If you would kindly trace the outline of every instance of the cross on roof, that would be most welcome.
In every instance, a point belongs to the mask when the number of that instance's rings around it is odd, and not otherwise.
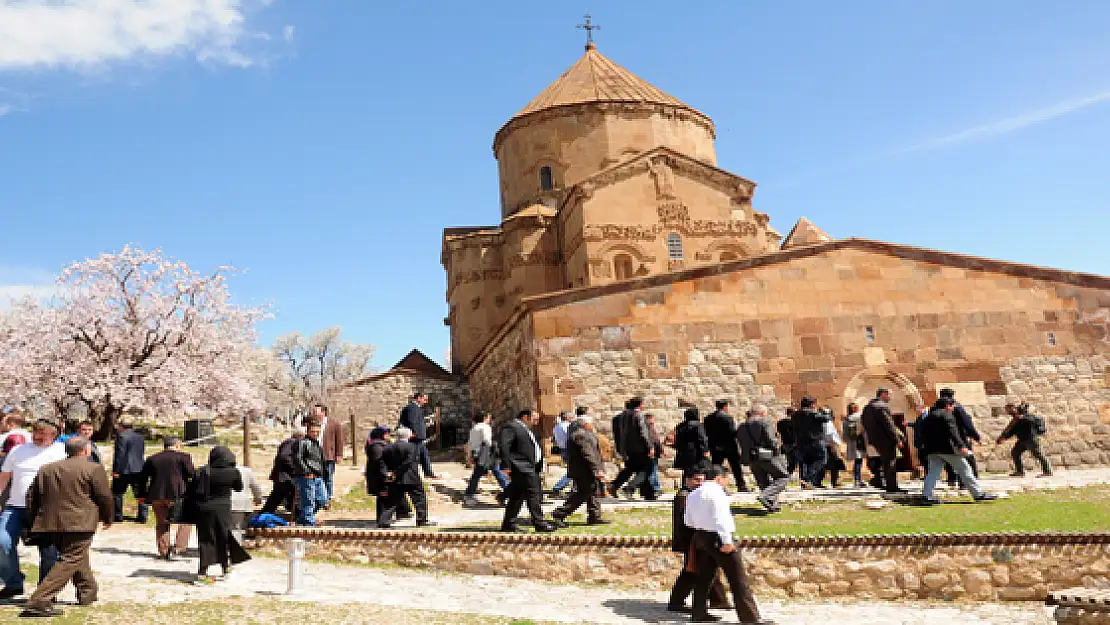
[[[577,25],[577,28],[586,30],[587,34],[587,41],[586,48],[591,49],[595,47],[593,40],[593,30],[600,30],[601,27],[593,24],[592,21],[592,16],[589,14],[584,14],[585,24],[581,24]]]

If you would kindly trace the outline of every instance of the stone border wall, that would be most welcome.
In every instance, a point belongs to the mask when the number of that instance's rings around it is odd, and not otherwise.
[[[743,551],[748,573],[757,593],[797,597],[826,597],[849,596],[854,598],[1010,601],[1043,601],[1049,591],[1079,586],[1110,589],[1110,544],[989,544],[974,546],[905,546],[891,545],[757,548]],[[421,541],[369,539],[317,540],[308,543],[308,555],[358,563],[380,563],[480,575],[502,575],[564,583],[573,582],[623,585],[655,590],[669,589],[681,567],[681,555],[655,547],[593,546],[555,543],[506,545],[493,534],[485,541]],[[284,556],[284,538],[259,538],[254,541],[259,550]]]

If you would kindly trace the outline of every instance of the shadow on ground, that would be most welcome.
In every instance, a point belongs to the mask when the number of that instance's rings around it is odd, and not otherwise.
[[[612,610],[614,614],[627,618],[635,619],[645,623],[683,623],[688,622],[688,616],[670,612],[666,608],[665,604],[660,602],[642,599],[609,599],[602,602],[603,606]]]

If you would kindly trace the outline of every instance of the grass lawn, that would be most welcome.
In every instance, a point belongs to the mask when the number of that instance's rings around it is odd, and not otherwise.
[[[743,536],[787,535],[798,536],[855,535],[905,533],[1036,531],[1110,531],[1110,486],[1101,486],[1015,493],[1009,498],[993,502],[975,503],[967,496],[936,506],[906,505],[892,502],[880,510],[866,509],[861,501],[835,502],[803,502],[787,504],[779,514],[767,515],[754,505],[733,508],[737,534]],[[562,533],[629,535],[669,535],[671,528],[671,510],[656,508],[613,512],[608,516],[615,522],[611,525],[594,527],[575,525]],[[584,523],[584,515],[580,512],[569,520]]]
[[[218,601],[180,603],[164,605],[118,603],[97,605],[89,608],[61,606],[66,615],[48,621],[57,625],[110,625],[129,622],[182,625],[187,624],[259,624],[304,622],[309,623],[388,623],[395,625],[543,625],[539,622],[449,612],[414,610],[372,605],[348,604],[338,605],[277,601],[272,598],[230,599]],[[0,612],[0,622],[15,622],[18,609],[5,607]]]

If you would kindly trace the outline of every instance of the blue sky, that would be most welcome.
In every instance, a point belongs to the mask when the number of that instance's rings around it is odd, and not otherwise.
[[[93,2],[77,0],[39,11],[46,1],[0,2],[0,293],[33,292],[66,263],[131,243],[162,249],[202,269],[229,263],[248,270],[231,284],[239,301],[273,304],[275,317],[261,327],[264,343],[281,333],[342,325],[348,339],[378,345],[377,367],[387,367],[414,346],[442,361],[448,344],[439,239],[444,226],[496,223],[498,214],[496,168],[490,145],[497,128],[580,56],[583,42],[578,3],[424,2],[173,0]],[[837,237],[859,236],[1110,275],[1106,236],[1110,202],[1110,2],[1072,0],[1066,3],[861,1],[857,2],[704,2],[695,13],[671,2],[597,2],[593,8],[600,51],[648,81],[710,115],[716,121],[719,165],[758,182],[755,203],[784,234],[802,214]]]

